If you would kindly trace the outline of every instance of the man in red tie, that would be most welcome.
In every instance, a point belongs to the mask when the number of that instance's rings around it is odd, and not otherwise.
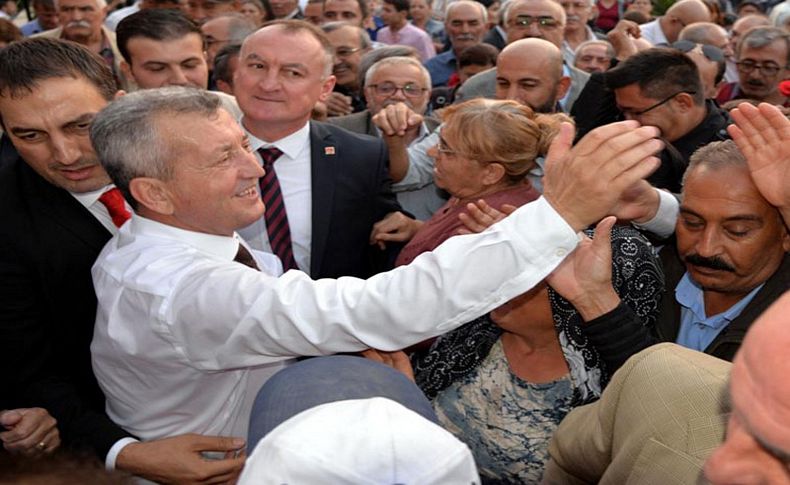
[[[79,45],[50,39],[28,39],[0,52],[0,110],[5,133],[0,144],[0,340],[3,344],[0,360],[3,389],[0,393],[0,440],[7,451],[29,456],[50,453],[59,447],[89,450],[107,464],[157,481],[182,482],[192,478],[231,477],[240,471],[242,460],[204,461],[199,451],[237,449],[244,445],[229,438],[182,436],[167,440],[139,443],[105,415],[105,400],[90,366],[89,348],[96,314],[96,300],[89,271],[102,247],[132,214],[118,189],[114,187],[93,150],[88,134],[93,118],[117,93],[112,73],[100,58]]]

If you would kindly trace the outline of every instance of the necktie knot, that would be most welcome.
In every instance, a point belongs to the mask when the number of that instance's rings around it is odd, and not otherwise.
[[[282,151],[275,147],[261,147],[258,151],[263,161],[264,168],[268,170],[274,163],[282,154]]]
[[[131,216],[131,213],[127,210],[124,199],[120,191],[117,187],[115,187],[106,191],[99,197],[99,201],[106,207],[111,218],[115,226],[120,228]]]

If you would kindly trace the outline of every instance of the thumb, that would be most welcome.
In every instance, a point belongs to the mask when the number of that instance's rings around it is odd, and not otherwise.
[[[423,120],[423,116],[420,115],[416,113],[411,113],[408,117],[407,122],[410,127],[412,127],[421,124]]]
[[[194,438],[194,449],[197,451],[229,451],[236,450],[245,446],[246,442],[244,439],[235,437],[208,436],[198,435],[192,435]]]
[[[571,123],[563,122],[560,126],[559,132],[552,142],[547,153],[546,160],[546,165],[547,167],[555,163],[566,155],[570,151],[575,133],[575,128]]]
[[[611,246],[611,230],[618,219],[613,216],[607,216],[598,223],[595,227],[593,244],[599,247],[610,248]]]
[[[0,425],[8,427],[13,426],[19,423],[23,416],[18,410],[11,410],[9,411],[4,411],[0,412]]]

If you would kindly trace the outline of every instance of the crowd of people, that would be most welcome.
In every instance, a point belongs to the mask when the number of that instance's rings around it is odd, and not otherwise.
[[[639,0],[142,0],[126,4],[96,0],[32,0],[32,11],[7,1],[0,6],[0,338],[4,390],[0,395],[0,483],[387,483],[634,483],[790,484],[790,365],[784,355],[790,329],[790,1],[678,0],[668,6]]]

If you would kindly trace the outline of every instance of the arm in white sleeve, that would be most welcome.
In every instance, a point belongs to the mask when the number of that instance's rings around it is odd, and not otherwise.
[[[105,464],[105,468],[109,471],[115,470],[115,466],[117,458],[123,449],[125,447],[129,444],[138,442],[138,440],[130,437],[128,437],[117,441],[110,449],[106,455]]]
[[[677,219],[679,212],[679,203],[677,198],[671,193],[664,190],[656,189],[659,195],[659,207],[654,217],[648,221],[641,223],[634,223],[634,226],[652,233],[661,238],[667,238],[674,232]]]
[[[164,321],[155,324],[161,336],[172,341],[198,369],[215,370],[252,366],[292,357],[359,351],[368,348],[396,350],[451,330],[493,309],[542,281],[578,244],[578,236],[544,198],[520,208],[504,220],[480,234],[452,237],[433,252],[424,253],[411,264],[363,280],[349,277],[313,281],[303,272],[291,271],[278,278],[266,275],[237,264],[192,264],[159,309]]]
[[[433,176],[434,160],[426,152],[439,142],[438,128],[434,132],[424,138],[420,141],[409,146],[407,150],[409,162],[409,166],[406,174],[401,181],[392,184],[393,192],[400,192],[414,190],[421,188],[433,182]]]

